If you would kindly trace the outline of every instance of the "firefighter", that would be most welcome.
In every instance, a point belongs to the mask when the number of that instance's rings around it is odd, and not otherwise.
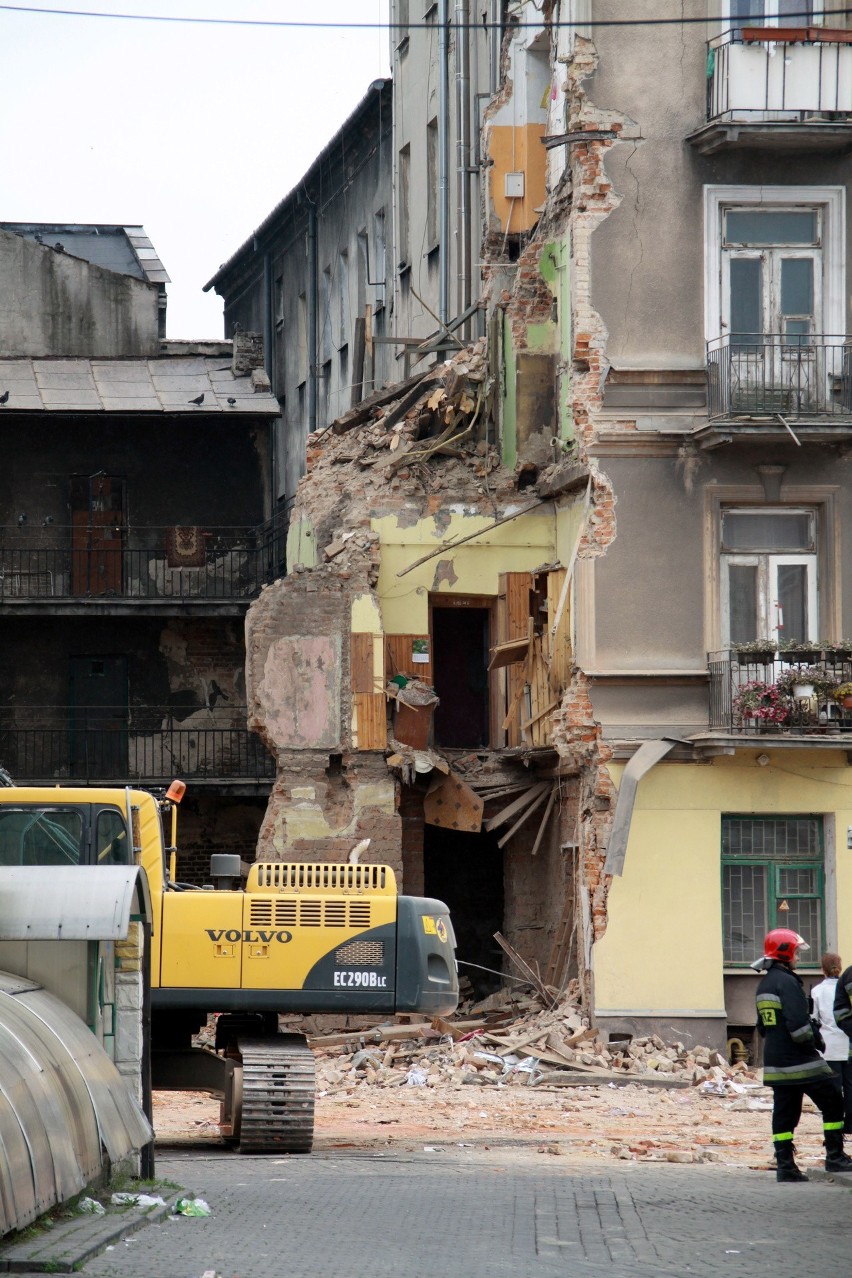
[[[848,1038],[852,1040],[852,991],[852,966],[848,966],[842,973],[836,983],[834,1003],[834,1018],[839,1028],[844,1031]],[[849,1068],[852,1072],[852,1062]]]
[[[758,1029],[764,1039],[764,1083],[773,1089],[772,1129],[777,1182],[805,1182],[807,1178],[796,1165],[794,1157],[794,1132],[801,1116],[803,1099],[806,1094],[822,1113],[825,1150],[825,1170],[831,1172],[852,1172],[852,1160],[843,1152],[844,1107],[841,1087],[830,1067],[819,1053],[811,1020],[809,1001],[800,978],[794,970],[799,952],[810,948],[801,936],[787,928],[777,928],[767,933],[764,944],[764,974],[757,991]]]

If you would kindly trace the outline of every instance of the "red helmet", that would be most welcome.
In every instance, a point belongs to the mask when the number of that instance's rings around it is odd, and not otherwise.
[[[777,928],[772,930],[766,935],[764,943],[764,958],[785,962],[790,962],[795,956],[797,950],[809,951],[810,947],[801,935],[789,929],[783,928]]]

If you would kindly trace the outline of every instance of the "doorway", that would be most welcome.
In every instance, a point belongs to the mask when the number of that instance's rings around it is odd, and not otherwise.
[[[72,594],[80,596],[105,595],[114,596],[121,595],[123,578],[124,480],[101,473],[90,476],[71,476],[70,495],[72,534]]]
[[[69,702],[70,762],[72,779],[121,779],[127,776],[129,706],[127,660],[126,656],[71,656],[69,666]]]
[[[424,895],[444,901],[449,907],[456,936],[460,975],[470,979],[476,998],[481,998],[500,987],[502,981],[503,953],[494,938],[494,933],[503,929],[504,907],[503,852],[497,845],[497,834],[460,832],[425,824],[424,829]]]
[[[488,666],[492,608],[456,596],[452,602],[433,600],[431,623],[433,658],[433,685],[440,700],[435,712],[435,741],[438,748],[479,748],[488,746],[490,741],[489,691]]]

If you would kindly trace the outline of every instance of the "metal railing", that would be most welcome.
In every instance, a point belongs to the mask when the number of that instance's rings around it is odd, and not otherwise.
[[[275,775],[275,763],[258,736],[247,729],[236,714],[229,712],[229,720],[201,711],[189,720],[175,720],[165,711],[156,727],[157,710],[144,709],[145,724],[123,723],[115,712],[82,710],[71,713],[59,709],[18,707],[15,712],[5,711],[0,714],[0,765],[18,782],[117,780],[151,783],[168,781],[176,776],[189,780],[271,780]]]
[[[744,39],[743,28],[727,31],[708,42],[707,120],[763,123],[769,121],[809,122],[817,118],[830,121],[852,122],[852,44],[822,39],[819,28],[803,28],[791,20],[789,27],[798,29],[799,39],[791,40],[792,30],[776,27],[777,38]],[[745,25],[745,30],[764,27],[762,22]]]
[[[803,418],[852,418],[852,344],[847,336],[821,335],[782,335],[756,333],[726,335],[707,344],[708,414],[710,419],[766,417]]]
[[[16,599],[107,599],[226,600],[247,600],[259,593],[261,586],[285,574],[286,531],[282,519],[252,528],[158,527],[137,528],[122,526],[57,529],[55,525],[42,537],[54,543],[34,545],[29,535],[7,527],[0,536],[0,602]]]
[[[852,731],[852,708],[847,708],[833,696],[833,688],[852,680],[852,660],[817,653],[814,658],[804,662],[789,661],[777,655],[761,660],[739,655],[732,649],[708,654],[709,684],[709,725],[711,729],[748,734],[782,733],[830,735]],[[802,683],[812,687],[811,695],[797,695],[797,690],[784,684],[802,671]],[[814,669],[820,673],[812,678]]]

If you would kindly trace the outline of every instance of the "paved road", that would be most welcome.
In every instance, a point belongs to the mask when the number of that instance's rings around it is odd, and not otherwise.
[[[771,1174],[727,1167],[632,1164],[602,1173],[547,1155],[527,1158],[419,1151],[415,1154],[366,1155],[342,1152],[287,1159],[254,1158],[222,1153],[160,1153],[156,1172],[206,1199],[213,1210],[209,1219],[171,1218],[152,1224],[86,1263],[80,1272],[93,1278],[199,1278],[210,1270],[222,1278],[416,1278],[426,1275],[472,1278],[597,1278],[717,1278],[721,1275],[769,1275],[773,1278],[824,1278],[848,1272],[852,1250],[852,1200],[849,1187],[821,1181],[804,1186],[777,1185]]]

